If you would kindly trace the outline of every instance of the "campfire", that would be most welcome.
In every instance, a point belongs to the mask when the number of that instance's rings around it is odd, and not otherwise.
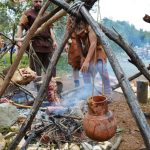
[[[80,87],[80,88],[75,89],[61,93],[62,94],[56,98],[59,98],[59,104],[58,101],[54,101],[50,102],[50,97],[45,101],[43,101],[42,107],[39,109],[35,119],[32,124],[31,128],[27,131],[25,137],[24,135],[23,141],[17,146],[21,149],[24,149],[36,147],[36,148],[40,147],[44,147],[47,149],[52,149],[53,146],[54,149],[61,149],[59,150],[67,149],[71,149],[71,147],[75,147],[78,149],[87,149],[87,147],[92,147],[92,148],[96,146],[100,148],[106,145],[107,149],[111,147],[112,146],[111,142],[109,142],[105,145],[104,143],[106,142],[99,143],[101,142],[94,141],[86,136],[86,135],[83,128],[83,119],[88,110],[87,99],[88,96],[89,98],[90,92],[87,92],[84,93],[82,89],[84,87]],[[18,106],[18,110],[24,117],[23,121],[30,113],[30,109],[26,109],[22,108],[22,109]],[[23,99],[27,98],[26,97],[21,91],[19,94],[19,89],[15,91],[8,96],[18,98],[20,93]],[[52,85],[49,85],[51,90]],[[10,102],[5,99],[5,102]],[[16,132],[13,136],[17,135],[17,133]],[[88,88],[89,91],[91,91],[92,90]],[[28,96],[30,100],[32,98]],[[53,93],[50,94],[53,95]]]

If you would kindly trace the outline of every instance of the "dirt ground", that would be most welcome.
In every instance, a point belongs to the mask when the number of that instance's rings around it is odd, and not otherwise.
[[[114,92],[112,94],[113,103],[109,104],[109,110],[111,110],[114,114],[115,117],[117,121],[117,128],[122,131],[121,132],[122,140],[118,150],[144,150],[145,147],[142,136],[137,125],[128,105],[126,100],[123,94],[122,93]],[[63,83],[63,89],[64,91],[73,88],[73,80],[70,78],[63,77],[62,81]],[[150,102],[146,103],[148,104],[140,104],[140,106],[144,113],[145,112],[150,112]],[[147,121],[150,125],[150,118],[147,118]]]

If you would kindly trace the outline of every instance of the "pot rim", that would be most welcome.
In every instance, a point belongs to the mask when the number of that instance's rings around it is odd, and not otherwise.
[[[107,96],[103,95],[99,95],[95,96],[90,96],[88,99],[88,101],[93,98],[96,97],[102,97],[106,99],[103,100],[98,102],[96,101],[93,102],[98,103],[103,103],[108,101],[108,100]]]

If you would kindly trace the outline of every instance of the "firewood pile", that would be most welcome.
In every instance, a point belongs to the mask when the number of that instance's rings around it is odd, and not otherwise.
[[[85,150],[89,149],[93,150],[94,146],[101,150],[109,150],[112,146],[111,142],[97,142],[90,139],[86,136],[82,127],[82,119],[87,110],[86,102],[85,100],[81,100],[78,104],[72,107],[66,108],[68,107],[58,106],[49,106],[46,111],[46,115],[42,115],[41,120],[41,122],[35,123],[32,125],[32,129],[26,134],[24,143],[21,148],[23,149],[33,147],[39,148],[44,147],[47,149],[60,150],[66,150],[70,149],[74,150],[74,148],[78,150],[82,149]],[[35,144],[30,144],[34,142]]]
[[[35,149],[45,150],[54,149],[52,150],[60,149],[58,150],[77,149],[81,149],[85,150],[89,149],[94,150],[95,146],[97,149],[104,150],[110,150],[112,146],[113,148],[112,142],[113,144],[112,140],[116,139],[121,141],[119,136],[119,138],[115,136],[111,141],[101,142],[97,142],[90,139],[85,135],[82,125],[82,120],[84,116],[87,112],[88,107],[87,104],[87,100],[83,99],[80,98],[83,97],[87,97],[87,95],[82,95],[81,97],[80,89],[75,89],[74,91],[68,92],[62,94],[63,98],[63,100],[60,105],[56,103],[55,105],[48,106],[41,108],[40,109],[33,122],[31,127],[26,133],[26,134],[19,144],[17,149],[37,150]],[[18,122],[11,127],[14,130],[6,134],[4,134],[4,137],[7,137],[6,140],[7,146],[6,144],[6,148],[15,137],[18,133],[18,131],[22,124],[23,123],[30,112],[30,109],[18,109],[19,112],[24,119],[20,119],[23,120]],[[8,138],[8,135],[11,133],[11,138]],[[76,94],[78,90],[78,96],[75,96],[75,92]],[[14,131],[15,128],[16,131]],[[8,139],[9,142],[7,142]]]
[[[37,132],[39,129],[44,129],[44,131],[42,130],[42,134],[40,136],[40,142],[44,144],[53,143],[55,143],[57,148],[61,148],[59,146],[63,144],[64,143],[79,143],[83,140],[85,140],[88,138],[84,135],[82,125],[82,118],[84,114],[84,112],[79,108],[81,107],[76,106],[68,108],[66,108],[62,106],[48,106],[46,112],[48,115],[48,116],[47,120],[44,119],[44,115],[43,117],[43,121],[38,126],[35,124],[32,129],[29,135],[28,134],[29,138],[33,133],[33,132]],[[47,127],[46,128],[46,129],[43,128]],[[81,103],[80,104],[81,106]]]

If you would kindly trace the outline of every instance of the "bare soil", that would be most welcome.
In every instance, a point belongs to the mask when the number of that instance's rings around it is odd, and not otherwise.
[[[121,130],[122,140],[118,149],[119,150],[144,150],[145,147],[143,139],[140,131],[131,112],[126,99],[122,93],[114,92],[112,94],[112,98],[113,102],[109,104],[109,110],[111,110],[114,114],[117,121],[117,127]],[[70,78],[66,77],[62,77],[61,81],[63,82],[63,88],[64,92],[66,90],[72,89],[74,85],[73,84],[73,80]],[[143,112],[147,112],[150,113],[150,102],[146,103],[148,104],[140,104],[140,106]],[[147,121],[150,125],[150,118],[147,118]]]

